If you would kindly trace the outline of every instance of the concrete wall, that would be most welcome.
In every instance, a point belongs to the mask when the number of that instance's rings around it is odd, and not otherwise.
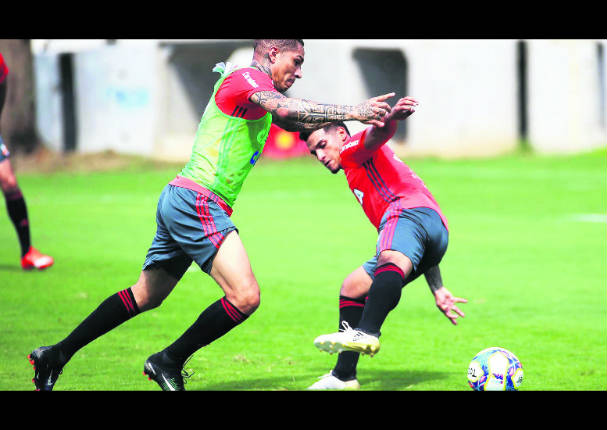
[[[606,99],[604,77],[601,89],[597,48],[597,43],[581,40],[566,40],[560,41],[538,40],[529,42],[529,137],[534,149],[541,153],[560,152],[575,152],[607,145],[606,119],[604,107]],[[603,55],[603,70],[605,70],[605,59]],[[604,109],[601,113],[601,103]]]
[[[96,152],[108,150],[125,153],[152,156],[154,151],[153,143],[158,132],[160,108],[162,104],[160,83],[158,69],[160,64],[157,45],[150,41],[138,41],[127,44],[103,47],[93,50],[76,54],[74,63],[75,71],[78,142],[78,148],[83,152]]]
[[[494,41],[418,40],[413,41],[397,40],[305,40],[306,57],[303,68],[304,76],[289,90],[289,95],[328,103],[357,104],[377,94],[370,94],[366,91],[362,71],[353,58],[353,52],[358,48],[372,48],[378,50],[401,50],[407,61],[407,94],[398,94],[390,101],[394,102],[400,97],[411,95],[420,101],[421,106],[407,124],[409,129],[406,140],[394,141],[394,148],[404,155],[436,155],[448,157],[462,155],[491,155],[507,152],[517,146],[515,41],[505,40]],[[352,132],[362,130],[366,125],[354,122],[348,124]],[[240,54],[238,60],[245,60],[251,56],[250,52]]]
[[[61,151],[63,147],[63,135],[61,101],[60,82],[58,59],[58,55],[52,54],[41,53],[35,55],[33,64],[35,79],[35,94],[36,126],[37,132],[41,140],[46,146],[55,151]]]
[[[146,40],[114,45],[100,44],[73,52],[74,92],[77,139],[77,151],[82,152],[98,152],[108,150],[130,154],[153,155],[155,137],[158,131],[158,117],[162,94],[158,70],[160,61],[156,42]],[[67,51],[59,52],[39,52],[34,55],[34,67],[36,79],[36,105],[38,133],[45,144],[54,150],[63,150],[64,127],[62,119],[62,107],[61,78],[59,70],[59,54]]]
[[[406,124],[406,132],[391,144],[403,156],[431,156],[450,157],[497,155],[511,151],[519,144],[519,102],[517,66],[517,40],[311,40],[305,40],[304,76],[287,94],[326,103],[357,104],[374,95],[369,87],[382,88],[381,83],[362,68],[355,58],[356,50],[401,52],[406,64],[402,76],[406,94],[418,98],[422,105]],[[109,149],[167,159],[184,160],[188,159],[199,120],[218,75],[210,71],[215,63],[228,60],[244,65],[250,62],[252,51],[251,42],[242,40],[194,41],[120,40],[110,46],[106,43],[74,53],[78,131],[78,151],[93,152]],[[605,41],[587,40],[531,40],[527,43],[528,136],[533,148],[540,152],[576,152],[607,145],[605,125],[605,54],[600,76],[598,48],[600,42],[605,53]],[[57,97],[53,53],[47,51],[35,54],[38,102],[38,129],[51,148],[60,148],[60,133],[57,129]],[[352,132],[360,131],[364,125],[352,121],[349,125]],[[381,75],[384,60],[378,55],[376,72]]]

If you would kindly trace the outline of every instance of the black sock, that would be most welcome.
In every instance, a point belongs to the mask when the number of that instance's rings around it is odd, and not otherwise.
[[[381,328],[389,312],[396,307],[400,299],[402,289],[405,279],[403,272],[398,266],[388,263],[377,268],[375,272],[375,278],[370,288],[368,299],[363,311],[363,314],[357,328],[366,333],[379,337]]]
[[[339,327],[342,328],[342,322],[345,321],[353,328],[358,325],[362,315],[366,297],[354,299],[343,296],[339,296]],[[338,354],[337,362],[332,372],[335,377],[344,381],[350,380],[356,378],[356,368],[360,354],[356,352],[349,351],[345,351]]]
[[[203,311],[193,325],[188,328],[183,335],[172,344],[165,349],[169,357],[181,365],[192,355],[199,349],[219,338],[244,321],[248,316],[240,311],[224,297],[211,305]]]
[[[66,356],[66,361],[70,359],[74,353],[92,341],[140,313],[140,312],[130,287],[117,293],[109,297],[104,301],[69,335],[63,340],[57,344]]]
[[[19,189],[5,193],[6,206],[10,218],[16,230],[21,248],[21,258],[28,252],[31,245],[30,240],[30,233],[28,217],[26,204],[23,196],[20,190]]]

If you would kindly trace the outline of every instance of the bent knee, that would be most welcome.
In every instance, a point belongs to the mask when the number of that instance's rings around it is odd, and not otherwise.
[[[381,252],[378,258],[377,267],[379,267],[388,264],[393,264],[400,268],[407,277],[412,270],[413,266],[411,260],[404,254],[400,252],[391,250],[386,250]]]
[[[340,290],[340,295],[346,297],[354,298],[358,298],[359,296],[363,295],[363,291],[355,284],[349,282],[348,283],[346,279],[342,284]]]
[[[368,294],[372,281],[371,277],[361,267],[349,275],[343,282],[340,289],[340,295],[345,297],[354,298],[360,298],[365,296]]]
[[[156,308],[160,306],[163,302],[165,298],[166,297],[155,296],[151,295],[153,296],[148,296],[144,304],[144,310],[148,310]]]
[[[142,291],[135,296],[139,310],[142,312],[156,308],[160,306],[163,302],[165,298],[164,296],[153,294],[151,294],[147,291]]]
[[[4,195],[8,196],[12,195],[21,194],[21,191],[16,180],[15,176],[9,176],[7,177],[2,177],[0,181],[0,186]]]
[[[132,291],[139,309],[141,313],[142,312],[159,307],[163,302],[167,295],[162,292],[151,289],[146,285],[137,283],[131,287],[131,291]]]
[[[260,305],[260,289],[256,282],[252,282],[244,288],[242,288],[237,291],[230,294],[226,294],[227,299],[242,312],[248,315],[252,314]]]

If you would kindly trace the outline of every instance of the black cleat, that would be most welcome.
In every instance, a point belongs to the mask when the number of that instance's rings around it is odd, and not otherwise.
[[[65,364],[65,359],[60,350],[52,346],[50,347],[40,347],[36,349],[28,355],[28,359],[33,366],[35,372],[34,377],[32,380],[36,387],[36,391],[52,391],[55,384],[59,376],[62,372]]]
[[[183,376],[187,378],[191,376],[191,374],[187,374],[182,367],[177,364],[167,356],[166,352],[162,351],[152,355],[145,361],[143,374],[148,376],[148,379],[154,381],[160,386],[163,391],[185,391]]]

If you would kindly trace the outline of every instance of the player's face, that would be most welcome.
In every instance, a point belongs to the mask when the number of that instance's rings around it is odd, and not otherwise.
[[[296,79],[300,79],[303,76],[301,67],[304,61],[305,52],[303,47],[299,44],[297,50],[287,50],[276,53],[274,57],[275,60],[271,68],[274,86],[279,92],[283,93],[289,89],[294,83]]]
[[[325,167],[335,174],[341,169],[341,163],[340,150],[347,135],[342,128],[332,129],[328,132],[323,129],[317,130],[310,135],[306,143],[311,154],[317,158]]]

